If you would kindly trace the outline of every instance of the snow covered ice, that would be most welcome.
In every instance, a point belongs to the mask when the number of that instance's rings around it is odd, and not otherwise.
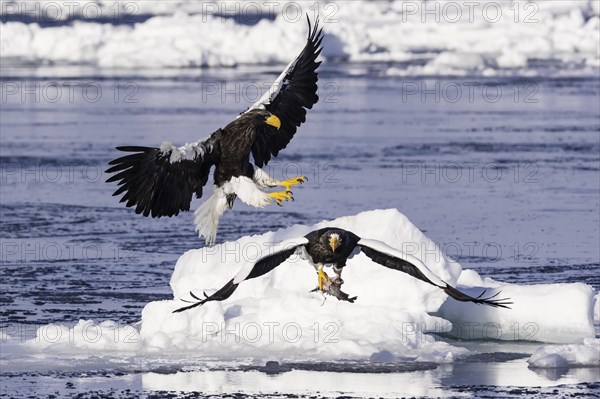
[[[375,2],[354,1],[322,2],[318,6],[326,27],[325,49],[323,55],[328,59],[342,59],[352,62],[393,62],[386,72],[390,75],[410,76],[417,75],[469,76],[526,75],[537,74],[535,65],[555,65],[574,75],[595,75],[600,65],[599,5],[597,1],[547,1],[529,7],[526,3],[494,2],[477,2],[471,7],[458,7],[435,2],[432,6],[416,2]],[[76,7],[66,5],[53,19],[76,20],[71,24],[48,26],[20,21],[20,7],[3,7],[4,16],[13,18],[1,26],[0,45],[4,62],[15,60],[30,62],[91,65],[106,68],[158,68],[231,67],[247,64],[286,64],[302,45],[306,26],[302,13],[314,14],[315,2],[295,3],[301,10],[286,18],[260,19],[275,13],[286,13],[285,4],[278,3],[270,8],[267,3],[255,2],[252,10],[236,9],[234,1],[228,8],[226,2],[219,12],[193,1],[168,2],[137,2],[136,13],[146,15],[147,19],[133,25],[114,25],[85,19],[85,1]],[[254,18],[255,25],[237,24],[232,18],[224,19],[223,14],[249,14],[251,10],[259,16]],[[92,2],[99,11],[111,16],[113,1]],[[426,11],[433,6],[440,7],[438,11],[444,18],[427,17]]]
[[[493,287],[502,290],[502,296],[509,297],[514,302],[510,311],[502,312],[476,308],[470,305],[447,300],[438,311],[441,316],[452,321],[458,327],[453,329],[450,334],[459,338],[482,338],[508,340],[525,340],[562,343],[575,342],[594,335],[593,316],[593,290],[591,286],[582,283],[562,284],[514,285],[495,282],[490,279],[480,279],[474,272],[470,271],[459,278],[459,287]],[[466,293],[474,294],[482,291],[467,289]],[[474,320],[473,314],[477,315]]]
[[[454,348],[423,335],[422,326],[443,328],[445,320],[428,315],[425,311],[436,309],[443,301],[443,295],[428,287],[411,288],[410,278],[396,273],[397,280],[391,278],[384,268],[373,264],[363,255],[358,255],[349,265],[357,264],[356,268],[348,268],[344,275],[346,291],[360,297],[355,306],[349,306],[329,297],[321,307],[323,299],[320,295],[308,292],[317,284],[314,269],[297,257],[292,258],[264,277],[241,284],[233,297],[226,301],[179,314],[170,313],[184,303],[178,300],[151,303],[143,310],[141,334],[148,346],[161,350],[185,350],[196,349],[209,356],[270,356],[303,358],[307,360],[344,358],[366,358],[383,349],[397,354],[417,357],[424,355],[429,360],[452,361],[453,352],[464,353],[463,349]],[[434,244],[423,236],[401,215],[393,211],[377,211],[314,226],[295,226],[289,229],[260,236],[246,237],[211,248],[189,251],[180,258],[170,281],[175,298],[190,299],[189,291],[193,290],[200,296],[203,289],[218,288],[238,271],[245,259],[256,259],[258,253],[266,254],[267,245],[303,236],[313,230],[330,224],[345,228],[365,237],[387,239],[388,245],[401,238],[433,249]],[[454,281],[460,272],[460,266],[441,257],[430,267],[447,281]],[[377,221],[389,219],[388,228],[382,230]],[[402,290],[396,289],[403,281],[407,287]],[[268,329],[269,325],[274,326],[270,336]],[[223,343],[223,339],[234,342]]]
[[[530,367],[537,368],[553,368],[582,367],[600,367],[600,339],[586,338],[581,344],[576,344],[549,346],[545,346],[541,347],[534,352],[528,360]]]
[[[91,320],[81,320],[75,326],[49,325],[39,327],[35,338],[22,342],[3,332],[2,341],[10,343],[4,349],[12,353],[44,353],[59,356],[77,356],[143,355],[160,356],[193,353],[195,357],[226,360],[252,358],[261,361],[329,361],[342,359],[450,363],[473,353],[464,347],[452,345],[431,334],[455,334],[464,339],[495,339],[574,344],[545,346],[537,350],[528,361],[535,367],[591,365],[598,359],[593,355],[599,341],[594,336],[592,315],[593,295],[591,288],[583,284],[554,284],[522,285],[506,284],[483,278],[443,255],[434,243],[396,209],[370,211],[309,226],[298,225],[258,236],[248,236],[212,247],[189,251],[180,257],[170,280],[175,299],[148,303],[143,311],[140,330],[108,321],[96,323]],[[239,270],[245,261],[252,261],[268,253],[270,245],[303,236],[309,232],[327,226],[335,226],[352,231],[360,236],[379,240],[413,254],[444,280],[469,294],[480,293],[483,288],[502,290],[502,296],[510,297],[514,304],[510,310],[454,301],[437,288],[404,274],[375,264],[362,253],[349,260],[344,273],[344,290],[359,297],[354,304],[308,292],[316,285],[316,273],[308,263],[294,256],[265,276],[243,282],[230,299],[211,303],[176,315],[171,312],[185,304],[179,299],[190,299],[190,290],[197,295],[219,288]],[[457,329],[469,331],[471,335],[456,334]]]
[[[493,339],[548,342],[577,342],[594,336],[593,317],[593,289],[584,284],[511,285],[480,278],[474,271],[463,271],[458,263],[445,257],[435,244],[396,209],[371,211],[310,226],[298,226],[257,236],[245,237],[210,248],[188,251],[178,261],[171,279],[174,300],[149,303],[143,310],[141,333],[146,349],[161,352],[193,351],[204,356],[229,357],[274,357],[278,359],[330,360],[344,358],[367,359],[387,350],[393,357],[443,363],[468,353],[464,348],[455,347],[435,339],[426,332],[445,333],[469,339]],[[309,232],[327,226],[335,226],[351,231],[362,237],[376,239],[415,255],[445,281],[473,295],[488,287],[492,293],[500,288],[502,297],[510,297],[514,304],[510,310],[454,301],[437,288],[371,262],[363,253],[350,259],[343,275],[345,291],[359,297],[353,305],[330,297],[325,300],[318,294],[308,292],[316,285],[315,271],[309,264],[295,256],[265,276],[243,282],[230,298],[222,302],[211,302],[192,310],[177,314],[171,312],[184,304],[180,299],[192,300],[190,290],[198,296],[219,288],[237,273],[244,263],[268,254],[270,245],[303,236]]]

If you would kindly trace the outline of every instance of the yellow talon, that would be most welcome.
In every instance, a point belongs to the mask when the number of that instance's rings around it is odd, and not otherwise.
[[[306,177],[302,176],[298,176],[291,179],[286,180],[281,182],[280,185],[281,186],[286,188],[286,191],[291,191],[291,187],[297,185],[302,184],[307,180]]]
[[[322,267],[319,267],[317,274],[318,274],[318,286],[320,291],[324,291],[323,287],[324,283],[329,281],[329,278],[326,272],[323,271]]]
[[[293,202],[293,197],[291,191],[285,191],[287,192],[279,191],[281,192],[277,192],[269,193],[268,196],[276,201],[277,204],[281,206],[281,202],[286,201],[292,200]]]

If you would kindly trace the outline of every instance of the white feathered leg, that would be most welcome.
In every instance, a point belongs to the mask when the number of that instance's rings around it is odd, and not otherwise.
[[[286,192],[291,192],[292,187],[299,184],[303,184],[307,179],[303,176],[298,176],[287,180],[281,181],[274,178],[270,176],[263,170],[259,168],[256,168],[254,173],[253,180],[257,184],[263,187],[267,188],[271,188],[275,187],[280,186],[285,188]]]
[[[281,185],[281,181],[274,178],[269,175],[263,170],[260,168],[256,168],[254,174],[253,179],[255,183],[263,187],[267,188],[271,188],[276,187]]]
[[[269,194],[261,190],[257,184],[252,179],[241,176],[232,178],[229,182],[222,186],[224,187],[226,193],[234,193],[239,197],[241,201],[248,205],[259,208],[265,207],[271,203],[273,199],[269,195]]]

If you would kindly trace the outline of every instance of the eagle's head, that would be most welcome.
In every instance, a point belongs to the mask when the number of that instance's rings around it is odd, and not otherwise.
[[[327,238],[328,244],[331,249],[333,253],[335,253],[338,247],[342,244],[343,240],[343,239],[339,233],[335,232],[330,232],[332,233],[327,234]]]
[[[277,116],[266,110],[256,109],[243,114],[241,117],[242,118],[256,126],[268,125],[280,130],[281,124],[281,120]]]

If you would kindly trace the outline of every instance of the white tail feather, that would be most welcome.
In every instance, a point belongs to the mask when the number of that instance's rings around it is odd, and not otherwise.
[[[272,200],[267,193],[261,190],[253,180],[246,177],[235,177],[220,187],[215,186],[213,194],[195,211],[194,223],[197,231],[200,237],[205,237],[207,246],[213,246],[216,241],[216,237],[220,218],[228,208],[227,197],[228,194],[235,194],[245,203],[254,207],[261,208],[271,203]]]
[[[228,207],[226,195],[223,189],[215,186],[213,194],[194,212],[194,223],[196,227],[195,229],[198,233],[200,237],[205,237],[206,245],[211,246],[215,245],[219,221],[221,217],[227,209]]]

